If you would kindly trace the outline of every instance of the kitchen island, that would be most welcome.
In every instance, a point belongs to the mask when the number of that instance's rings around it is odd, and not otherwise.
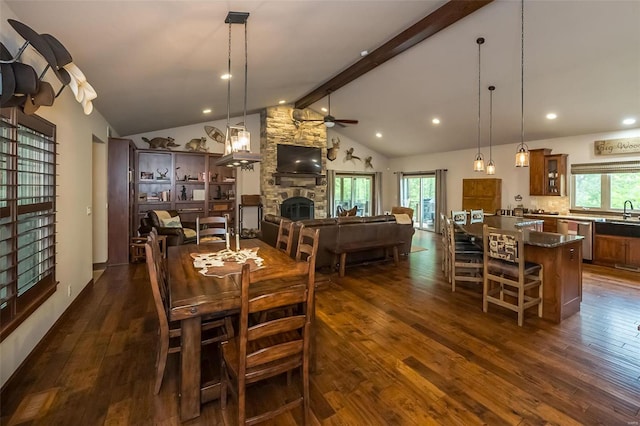
[[[525,248],[525,260],[543,265],[543,318],[552,322],[559,323],[564,319],[580,311],[580,305],[582,297],[582,236],[574,235],[566,235],[532,230],[541,227],[542,220],[507,216],[485,216],[483,223],[460,225],[461,230],[481,240],[483,224],[496,228],[505,229],[523,229]]]

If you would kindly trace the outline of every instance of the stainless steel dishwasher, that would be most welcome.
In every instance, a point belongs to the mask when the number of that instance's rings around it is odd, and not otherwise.
[[[583,221],[567,219],[558,219],[557,224],[557,232],[562,234],[579,235],[584,237],[582,245],[583,257],[584,260],[592,260],[593,256],[593,221]]]

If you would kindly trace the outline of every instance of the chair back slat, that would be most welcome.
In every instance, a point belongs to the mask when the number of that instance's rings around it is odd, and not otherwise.
[[[296,257],[296,261],[309,261],[310,258],[316,258],[319,242],[319,228],[310,228],[302,225],[300,229],[297,248]]]
[[[301,357],[303,350],[304,344],[302,339],[300,339],[278,344],[247,355],[247,368],[249,369],[276,361],[300,355],[300,362],[302,361]]]
[[[303,303],[306,299],[306,286],[300,286],[297,288],[284,290],[272,293],[262,294],[249,300],[249,304],[248,309],[249,313],[254,313],[262,311],[281,307],[299,303]]]
[[[225,237],[228,232],[228,225],[227,218],[223,216],[198,217],[196,219],[196,238],[197,244],[215,242],[224,242],[226,241]]]
[[[249,328],[247,336],[248,341],[256,340],[282,333],[293,331],[304,327],[305,319],[304,315],[300,315],[296,316],[281,318],[266,322],[263,322]]]

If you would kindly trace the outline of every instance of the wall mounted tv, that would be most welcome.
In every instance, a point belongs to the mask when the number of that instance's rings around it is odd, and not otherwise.
[[[277,172],[284,173],[317,174],[322,174],[322,165],[321,148],[282,144],[277,144]]]

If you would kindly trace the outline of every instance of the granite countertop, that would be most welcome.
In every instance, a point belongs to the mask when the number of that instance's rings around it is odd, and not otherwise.
[[[564,219],[578,221],[591,221],[595,222],[616,221],[624,221],[624,222],[636,225],[640,225],[640,217],[636,216],[628,219],[623,219],[622,216],[605,216],[607,217],[591,215],[570,214],[558,214],[536,213],[527,213],[524,217],[532,217],[546,219],[544,218],[549,218]]]
[[[483,232],[483,225],[486,224],[492,227],[503,229],[516,229],[532,225],[543,223],[543,219],[536,219],[511,216],[485,216],[485,223],[478,223],[463,225],[459,227],[468,234],[481,239]],[[576,235],[566,235],[553,233],[524,230],[523,236],[525,244],[549,248],[553,248],[573,243],[576,241],[581,241],[585,237]]]

